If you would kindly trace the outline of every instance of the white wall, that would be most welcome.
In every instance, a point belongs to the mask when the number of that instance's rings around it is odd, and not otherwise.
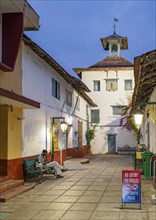
[[[41,103],[40,109],[36,109],[24,110],[23,131],[23,156],[29,156],[35,154],[39,154],[43,148],[47,148],[47,150],[50,150],[50,135],[49,131],[51,126],[51,117],[59,117],[63,116],[67,122],[69,117],[73,112],[74,106],[78,95],[71,86],[70,90],[73,94],[73,106],[71,107],[65,104],[62,113],[61,112],[63,104],[65,100],[66,94],[66,90],[69,86],[65,80],[53,69],[43,60],[36,55],[36,54],[23,44],[22,79],[23,91],[23,95],[40,103]],[[72,120],[73,127],[69,128],[68,143],[68,147],[73,147],[73,137],[74,131],[78,130],[78,124],[77,126],[78,117],[85,121],[86,117],[86,114],[84,114],[86,107],[86,102],[80,96],[80,111],[75,110],[75,116],[73,116],[73,122]],[[60,100],[52,96],[52,77],[60,83]],[[59,143],[59,147],[63,148],[63,135],[58,135],[60,136]],[[83,144],[87,143],[86,142],[83,136]]]
[[[142,125],[141,129],[143,136],[143,140],[142,138],[141,143],[145,144],[147,147],[149,143],[149,149],[154,153],[156,153],[156,121],[155,123],[153,122],[151,117],[149,113],[149,117],[148,118],[146,113],[145,116],[145,118]],[[148,102],[156,102],[156,87],[155,87]],[[155,115],[156,113],[156,105],[154,105],[155,111]],[[146,105],[146,110],[147,112],[148,105]],[[148,123],[149,125],[149,130],[148,127]],[[156,118],[156,115],[155,116]]]
[[[94,102],[99,106],[93,109],[100,109],[100,123],[99,123],[97,128],[96,129],[96,136],[94,140],[92,142],[92,153],[104,153],[108,151],[107,137],[107,133],[112,132],[112,131],[116,133],[117,133],[116,140],[117,148],[118,146],[122,147],[126,145],[133,146],[137,145],[136,144],[135,138],[133,132],[128,132],[127,130],[119,128],[120,115],[113,115],[113,110],[111,106],[123,105],[127,105],[128,103],[127,97],[132,96],[133,90],[129,91],[125,91],[124,88],[124,80],[127,80],[132,79],[133,81],[133,89],[134,87],[134,82],[133,69],[131,68],[124,68],[126,69],[121,69],[116,72],[115,70],[110,70],[107,72],[103,70],[93,71],[87,71],[82,73],[82,81],[88,86],[91,91],[90,97],[91,97]],[[118,90],[113,92],[114,91],[106,91],[106,79],[118,79]],[[93,91],[93,81],[96,80],[100,80],[100,91]]]

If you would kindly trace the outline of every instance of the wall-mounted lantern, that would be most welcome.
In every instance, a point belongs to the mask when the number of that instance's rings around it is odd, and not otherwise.
[[[134,114],[134,118],[135,124],[141,126],[143,118],[143,114],[144,115],[142,111],[141,110],[137,110]]]
[[[64,133],[67,131],[68,126],[64,119],[63,120],[60,124],[61,131]]]

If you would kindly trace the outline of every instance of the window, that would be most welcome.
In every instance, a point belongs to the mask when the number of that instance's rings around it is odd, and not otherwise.
[[[87,117],[89,113],[89,108],[87,104],[86,106],[86,113]]]
[[[66,104],[72,107],[72,93],[71,92],[66,90]]]
[[[125,90],[132,90],[132,80],[125,80]]]
[[[100,91],[100,81],[93,81],[94,85],[94,91]]]
[[[60,85],[56,80],[52,78],[52,96],[58,99],[60,99]]]
[[[76,110],[78,110],[79,112],[80,108],[80,98],[77,97],[76,100],[77,104],[76,102]],[[77,99],[78,99],[78,100],[77,101]]]
[[[118,89],[118,80],[116,79],[106,79],[106,91],[117,91]]]
[[[100,119],[99,121],[99,110],[91,110],[91,123],[99,123]]]
[[[127,106],[112,106],[113,111],[113,115],[121,115],[122,113],[123,108]]]

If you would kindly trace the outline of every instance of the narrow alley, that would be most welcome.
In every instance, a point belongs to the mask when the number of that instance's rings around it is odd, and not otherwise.
[[[10,200],[5,203],[1,203],[1,212],[8,212],[8,215],[3,219],[8,220],[51,220],[49,219],[58,220],[56,219],[65,220],[86,220],[90,219],[92,220],[103,219],[108,220],[112,219],[117,220],[156,220],[156,205],[151,204],[151,195],[155,192],[149,180],[142,180],[142,210],[139,210],[138,204],[126,205],[127,208],[121,209],[122,189],[121,181],[122,179],[122,170],[130,170],[134,169],[134,159],[132,155],[111,155],[107,154],[105,155],[93,155],[89,157],[90,163],[83,165],[85,169],[77,170],[70,170],[64,173],[64,178],[60,179],[56,179],[53,175],[44,176],[42,184],[35,185],[35,188]]]

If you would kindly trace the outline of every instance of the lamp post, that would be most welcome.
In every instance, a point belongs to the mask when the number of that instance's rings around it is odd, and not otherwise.
[[[60,128],[63,133],[65,133],[67,129],[68,126],[66,122],[65,123],[65,118],[63,117],[53,117],[52,120],[52,162],[54,159],[54,125],[55,119],[62,120],[63,120],[60,124]]]
[[[140,129],[142,122],[144,114],[140,108],[140,106],[153,105],[155,105],[156,103],[156,102],[138,102],[135,104],[139,107],[138,108],[135,112],[134,115],[134,119],[135,123],[137,126],[139,131],[139,135],[140,135]],[[138,145],[139,144],[140,138],[139,136]]]

